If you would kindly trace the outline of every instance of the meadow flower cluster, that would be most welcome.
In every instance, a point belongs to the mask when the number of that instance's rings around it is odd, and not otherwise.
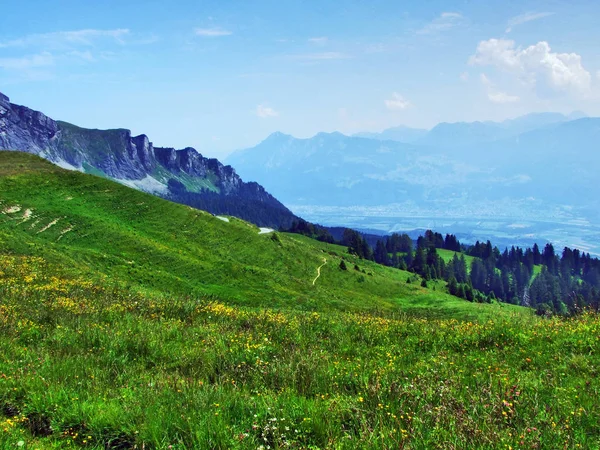
[[[591,312],[572,319],[542,319],[532,316],[507,314],[494,320],[425,319],[390,313],[378,314],[233,307],[213,298],[185,298],[144,294],[97,280],[84,280],[64,275],[43,259],[0,255],[0,448],[13,448],[21,441],[32,448],[132,448],[350,448],[597,448],[600,444],[599,365],[600,319]]]

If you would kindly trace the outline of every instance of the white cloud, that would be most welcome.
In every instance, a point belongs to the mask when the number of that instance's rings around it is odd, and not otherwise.
[[[508,21],[507,26],[506,33],[510,33],[515,26],[521,25],[525,23],[541,19],[556,14],[552,12],[540,12],[538,13],[528,12],[512,18]]]
[[[15,58],[0,58],[0,68],[8,70],[28,70],[37,68],[50,66],[54,64],[54,59],[51,53],[45,52],[39,54]]]
[[[325,45],[328,41],[328,37],[322,36],[324,37],[317,37],[309,38],[308,41],[309,43],[317,45]]]
[[[440,17],[443,19],[449,20],[450,19],[462,19],[463,16],[459,13],[453,12],[443,12]]]
[[[401,95],[394,91],[391,98],[385,100],[385,104],[388,110],[397,111],[407,109],[413,105]]]
[[[461,81],[465,82],[469,80],[469,73],[467,72],[462,72],[459,77]]]
[[[418,34],[424,35],[431,34],[435,34],[441,32],[446,31],[455,27],[459,25],[463,22],[464,18],[460,13],[452,12],[443,12],[440,16],[435,19],[416,32]]]
[[[339,52],[321,52],[319,53],[313,53],[292,55],[290,56],[294,59],[311,62],[327,60],[336,60],[347,59],[351,57],[346,54]]]
[[[522,81],[532,86],[536,86],[540,82],[546,83],[550,88],[559,91],[574,91],[580,93],[585,93],[589,91],[591,86],[591,75],[582,65],[581,56],[575,53],[560,53],[552,52],[548,43],[543,41],[525,48],[515,47],[515,42],[511,40],[497,39],[491,39],[480,42],[474,55],[470,57],[469,62],[472,65],[492,66],[516,76]]]
[[[518,70],[522,68],[519,53],[521,51],[514,48],[515,44],[513,40],[493,39],[479,42],[475,55],[471,56],[469,60],[469,64],[474,65],[490,65],[499,67],[505,70]]]
[[[510,103],[514,103],[520,101],[520,99],[518,96],[512,95],[502,92],[488,92],[488,96],[489,100],[495,103],[503,104]]]
[[[519,97],[515,95],[511,95],[500,91],[496,89],[496,85],[489,79],[485,73],[481,73],[480,78],[482,85],[486,88],[487,94],[488,99],[494,103],[505,104],[510,103],[514,103],[520,101]]]
[[[234,33],[230,31],[219,27],[215,27],[211,28],[195,28],[195,35],[205,37],[217,37],[228,36]]]
[[[278,112],[272,108],[267,106],[263,104],[261,104],[257,106],[255,113],[258,117],[262,118],[266,118],[275,117],[279,116],[279,112]]]
[[[0,48],[39,46],[47,48],[57,48],[77,46],[92,46],[97,40],[104,39],[108,39],[116,42],[122,44],[124,43],[124,38],[131,32],[127,29],[100,30],[98,29],[86,29],[82,30],[54,32],[42,34],[33,34],[17,39],[8,41],[0,42]]]

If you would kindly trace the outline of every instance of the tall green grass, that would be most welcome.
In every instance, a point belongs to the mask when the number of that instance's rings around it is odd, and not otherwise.
[[[19,441],[30,448],[407,448],[596,448],[600,443],[598,392],[598,343],[600,320],[591,314],[568,320],[546,320],[514,313],[484,322],[417,318],[410,315],[331,311],[317,312],[231,306],[205,298],[155,297],[98,285],[76,278],[66,278],[39,258],[2,257],[0,343],[0,447],[14,449]]]

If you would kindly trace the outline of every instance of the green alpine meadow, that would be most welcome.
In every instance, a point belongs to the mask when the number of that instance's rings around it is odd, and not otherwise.
[[[600,450],[600,1],[323,0],[101,0],[0,0],[0,450]]]
[[[413,272],[385,266],[350,253],[348,247],[322,242],[297,234],[266,230],[231,216],[219,216],[150,195],[97,176],[64,170],[32,154],[0,151],[0,449],[464,449],[592,449],[600,447],[600,318],[590,308],[568,315],[536,314],[532,308],[500,302],[471,302],[448,293],[448,283],[441,278],[426,280]],[[454,252],[441,251],[442,258],[450,262]]]

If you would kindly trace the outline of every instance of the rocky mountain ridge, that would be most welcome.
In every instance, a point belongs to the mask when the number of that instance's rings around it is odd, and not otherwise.
[[[261,225],[277,227],[288,224],[297,218],[258,183],[245,183],[231,166],[224,165],[216,159],[205,157],[191,147],[179,150],[173,148],[155,147],[146,135],[132,136],[130,130],[124,129],[101,130],[81,128],[66,122],[56,121],[38,111],[12,103],[6,95],[0,93],[0,149],[22,151],[38,155],[62,167],[103,176],[133,187],[179,202],[208,209],[215,213],[236,215]],[[260,221],[254,214],[249,205],[262,211]]]

